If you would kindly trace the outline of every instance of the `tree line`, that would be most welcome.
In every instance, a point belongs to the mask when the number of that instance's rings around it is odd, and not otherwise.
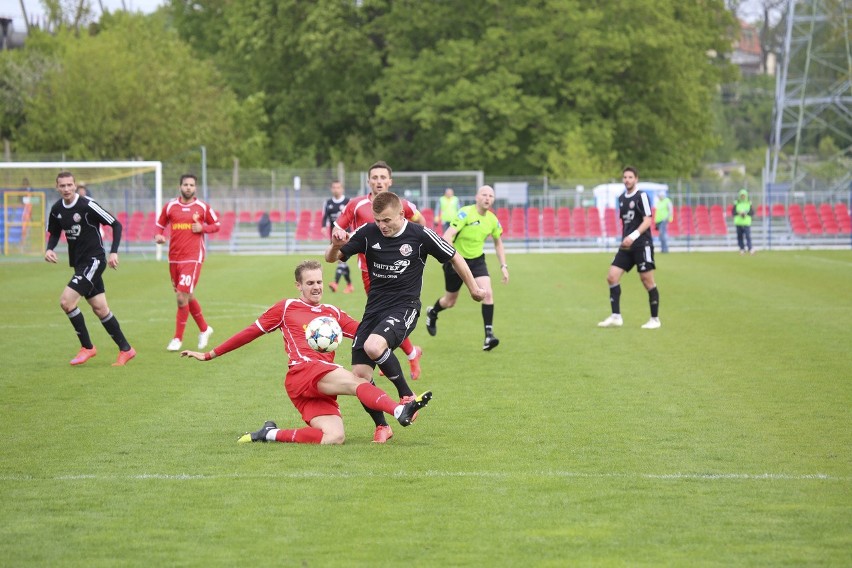
[[[80,25],[58,25],[49,32],[32,29],[23,49],[0,52],[0,134],[14,153],[62,154],[69,159],[172,159],[205,144],[211,167],[229,167],[235,157],[245,166],[326,167],[342,162],[350,169],[361,169],[379,157],[401,170],[481,169],[500,175],[548,174],[555,179],[605,177],[629,163],[656,177],[690,176],[710,157],[723,157],[738,149],[738,124],[753,131],[750,115],[762,121],[773,97],[745,106],[749,115],[732,121],[719,87],[739,82],[737,71],[726,59],[738,31],[737,19],[723,0],[608,0],[600,3],[581,0],[313,0],[171,0],[154,14],[106,13]],[[746,144],[765,148],[765,140],[753,134]]]

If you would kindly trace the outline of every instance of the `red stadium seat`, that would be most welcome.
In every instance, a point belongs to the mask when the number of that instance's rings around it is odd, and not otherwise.
[[[529,207],[526,212],[526,218],[527,236],[530,238],[541,238],[541,227],[540,212],[537,207]]]
[[[556,223],[556,214],[553,207],[544,207],[542,210],[542,236],[546,238],[552,238],[557,236]]]
[[[572,236],[577,237],[586,237],[587,230],[586,219],[586,210],[582,207],[575,207],[572,211],[571,218]]]
[[[596,238],[602,236],[601,216],[598,208],[593,206],[587,209],[586,213],[587,235]]]
[[[556,227],[558,236],[565,238],[572,236],[571,231],[571,220],[572,212],[570,208],[566,207],[559,207],[556,211],[556,219],[557,217]]]
[[[605,235],[610,237],[614,236],[616,237],[620,235],[616,212],[614,208],[609,207],[604,209],[604,227]]]

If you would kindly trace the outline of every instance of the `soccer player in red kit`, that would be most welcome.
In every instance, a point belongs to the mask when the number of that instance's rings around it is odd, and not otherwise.
[[[154,236],[157,244],[166,243],[165,230],[170,229],[169,244],[169,265],[172,284],[176,294],[177,306],[175,333],[167,347],[167,351],[180,351],[188,318],[191,314],[199,329],[198,349],[205,349],[213,330],[204,319],[201,306],[193,295],[198,282],[206,251],[204,234],[217,232],[221,229],[218,215],[209,205],[196,197],[197,179],[195,175],[185,174],[180,177],[180,195],[170,200],[163,208],[157,222],[158,233]]]
[[[318,261],[305,260],[295,268],[296,286],[300,293],[299,298],[282,300],[269,308],[253,323],[207,353],[183,351],[182,356],[207,361],[234,350],[264,335],[279,329],[282,333],[289,362],[284,385],[289,397],[308,427],[293,429],[279,429],[274,421],[266,421],[259,431],[244,434],[238,441],[242,443],[271,441],[297,443],[343,444],[345,437],[344,425],[337,400],[338,395],[356,396],[362,404],[374,410],[393,415],[404,427],[411,424],[418,410],[426,406],[431,398],[431,393],[427,392],[405,404],[396,403],[383,391],[365,379],[357,377],[350,371],[334,363],[335,352],[320,353],[309,348],[304,329],[312,319],[322,316],[334,317],[339,323],[345,337],[353,338],[359,323],[343,311],[331,305],[321,303],[323,288],[322,268]]]
[[[341,240],[344,235],[365,224],[374,222],[374,216],[371,207],[373,198],[380,193],[390,190],[393,182],[391,168],[382,160],[372,165],[368,172],[368,183],[371,190],[369,194],[352,199],[335,221],[332,233],[332,239],[336,233]],[[421,374],[420,361],[422,350],[420,346],[414,346],[410,339],[406,338],[399,346],[408,358],[411,372],[411,378],[416,381]],[[405,218],[421,225],[424,225],[422,216],[414,204],[401,198]],[[361,270],[365,292],[369,294],[370,286],[370,278],[364,254],[358,254],[358,264]]]

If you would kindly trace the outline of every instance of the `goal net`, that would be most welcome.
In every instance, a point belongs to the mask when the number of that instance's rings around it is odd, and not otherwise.
[[[123,225],[121,252],[150,252],[160,258],[162,248],[153,244],[156,216],[162,206],[162,163],[158,161],[108,161],[104,162],[0,162],[0,190],[3,194],[3,213],[0,217],[4,255],[43,255],[46,239],[46,217],[51,207],[59,198],[56,188],[56,175],[62,171],[71,171],[79,188],[85,186],[87,194],[115,216]],[[113,237],[107,229],[104,233],[105,246],[109,246]],[[64,247],[65,239],[61,238],[60,247]]]

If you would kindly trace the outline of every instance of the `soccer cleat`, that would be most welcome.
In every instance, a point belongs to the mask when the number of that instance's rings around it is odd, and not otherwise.
[[[620,315],[612,314],[604,320],[598,323],[598,327],[604,327],[602,328],[611,327],[619,327],[623,326],[623,320]]]
[[[339,285],[335,282],[330,282],[329,284],[329,288],[333,291],[331,292],[337,292],[338,286]]]
[[[378,425],[375,430],[372,442],[382,444],[386,442],[393,437],[393,432],[389,425]]]
[[[428,404],[432,397],[431,391],[427,391],[418,396],[413,397],[404,397],[405,402],[403,410],[397,419],[403,427],[409,426],[416,418],[419,410]]]
[[[82,347],[78,353],[70,362],[71,365],[80,365],[84,363],[89,359],[96,356],[97,352],[96,348],[94,345],[91,349]]]
[[[180,351],[182,346],[182,340],[178,338],[173,338],[169,343],[167,347],[167,351],[174,352]]]
[[[661,327],[661,323],[659,318],[655,318],[651,317],[649,321],[641,326],[642,329],[657,329]]]
[[[495,348],[499,345],[499,339],[492,335],[485,338],[484,343],[482,349],[484,351],[489,351]]]
[[[267,441],[266,437],[269,431],[278,428],[274,421],[266,421],[261,429],[255,432],[247,432],[238,439],[238,443],[263,442]]]
[[[210,336],[212,335],[214,331],[213,328],[208,325],[207,329],[199,334],[198,345],[198,349],[202,350],[206,348],[208,344]]]
[[[418,380],[421,374],[420,359],[423,354],[422,348],[418,346],[414,346],[415,356],[413,359],[409,359],[409,362],[412,380]]]
[[[116,360],[111,366],[123,366],[132,359],[136,356],[136,352],[134,348],[131,347],[131,349],[127,351],[120,351]]]
[[[348,283],[343,292],[344,294],[348,294],[353,292],[354,290],[352,283]]]
[[[436,326],[437,322],[437,318],[432,307],[427,307],[426,312],[426,327],[427,331],[431,336],[435,336],[437,332]]]

